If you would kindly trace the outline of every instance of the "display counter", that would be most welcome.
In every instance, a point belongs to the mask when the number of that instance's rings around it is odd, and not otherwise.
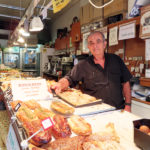
[[[86,115],[86,110],[93,110],[92,107],[94,106],[87,106],[83,108],[85,114],[84,115],[84,119],[91,125],[92,129],[92,133],[99,133],[104,131],[105,129],[108,133],[109,132],[111,131],[107,130],[107,126],[110,124],[113,124],[114,126],[115,131],[119,141],[119,143],[116,143],[115,146],[119,146],[118,149],[120,148],[122,150],[139,150],[134,143],[134,137],[133,120],[136,120],[141,118],[131,113],[129,113],[125,111],[123,111],[111,109],[110,108],[112,108],[111,106],[107,106],[105,105],[102,103],[101,105],[103,106],[104,105],[103,109],[105,108],[105,110],[109,108],[110,109],[110,110],[107,111],[95,112],[89,114],[88,112]],[[10,106],[11,99],[10,92],[8,89],[6,93],[5,91],[5,103],[7,111],[8,112],[10,121],[14,131],[16,137],[14,139],[17,139],[18,144],[17,142],[16,144],[18,148],[23,150],[22,145],[21,147],[21,143],[24,139],[28,138],[24,129],[19,122],[19,124],[18,125],[18,120],[15,115],[16,114],[12,109],[11,104]],[[50,107],[50,103],[53,101],[51,100],[47,101],[38,101],[38,102],[41,106],[46,108],[49,109]],[[75,108],[75,115],[79,115],[83,113],[82,108]],[[71,138],[72,137],[76,136],[76,134],[72,132]],[[11,132],[11,135],[13,131],[9,132],[8,138],[9,138]],[[54,141],[54,137],[53,136],[51,141]],[[13,139],[11,139],[11,142],[15,142],[17,141],[13,141]],[[28,150],[29,148],[24,149],[24,150]],[[6,139],[8,140],[6,141],[10,141],[10,139]],[[77,112],[77,109],[81,109],[79,110]],[[11,130],[11,125],[10,128]]]
[[[132,108],[132,113],[141,117],[150,119],[150,112],[149,114],[150,110],[150,102],[144,101],[141,100],[136,98],[132,98],[132,106],[131,110]]]

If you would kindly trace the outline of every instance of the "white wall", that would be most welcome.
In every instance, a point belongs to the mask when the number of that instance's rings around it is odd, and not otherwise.
[[[0,39],[0,43],[1,47],[7,47],[7,44],[8,40],[2,39]]]
[[[56,41],[55,40],[57,37],[57,29],[63,29],[65,27],[69,28],[67,29],[70,30],[70,24],[72,23],[73,17],[78,16],[76,17],[80,18],[80,7],[86,4],[87,2],[88,4],[88,0],[80,0],[68,10],[60,16],[54,21],[53,22],[51,25],[50,34],[51,32],[52,41]]]

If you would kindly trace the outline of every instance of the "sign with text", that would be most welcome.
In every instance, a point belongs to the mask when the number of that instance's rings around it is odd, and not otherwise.
[[[20,150],[20,148],[17,140],[16,135],[13,128],[11,124],[10,125],[8,135],[6,140],[6,144],[7,150]]]
[[[146,61],[150,60],[150,39],[146,39],[145,42],[145,60],[148,60]]]
[[[119,40],[123,40],[128,39],[135,38],[135,33],[136,29],[135,26],[136,28],[135,22],[131,23],[130,23],[122,25],[119,27]]]
[[[52,0],[53,6],[53,12],[56,13],[65,7],[70,1],[71,0]]]
[[[13,100],[23,100],[21,101],[34,99],[39,100],[45,100],[50,98],[50,93],[48,92],[47,83],[46,85],[46,80],[44,79],[40,79],[36,80],[12,80],[11,82],[12,88]]]
[[[117,45],[118,43],[118,26],[116,26],[114,27],[109,29],[109,46]]]
[[[52,118],[47,118],[43,120],[42,119],[41,123],[44,130],[46,130],[50,128],[54,125],[51,119]]]

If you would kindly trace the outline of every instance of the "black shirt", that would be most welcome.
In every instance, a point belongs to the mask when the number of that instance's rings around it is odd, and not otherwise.
[[[81,61],[76,65],[73,68],[65,77],[66,78],[67,78],[70,83],[70,87],[74,87],[79,81],[82,81],[82,84],[83,92],[88,94],[94,96],[99,99],[99,98],[103,99],[105,103],[112,105],[119,109],[119,108],[123,108],[124,104],[124,102],[122,90],[122,83],[129,81],[132,76],[122,60],[119,56],[112,54],[107,54],[109,53],[105,54],[105,61],[104,68],[102,68],[99,64],[95,64],[93,56],[91,56],[86,59]]]

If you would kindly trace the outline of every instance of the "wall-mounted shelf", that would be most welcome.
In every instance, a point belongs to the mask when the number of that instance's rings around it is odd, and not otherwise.
[[[150,78],[140,78],[140,85],[143,86],[150,87]]]
[[[121,25],[122,24],[128,23],[134,21],[136,21],[136,25],[139,25],[140,23],[140,16],[136,17],[130,19],[124,20],[111,24],[110,24],[106,27],[110,28]]]

